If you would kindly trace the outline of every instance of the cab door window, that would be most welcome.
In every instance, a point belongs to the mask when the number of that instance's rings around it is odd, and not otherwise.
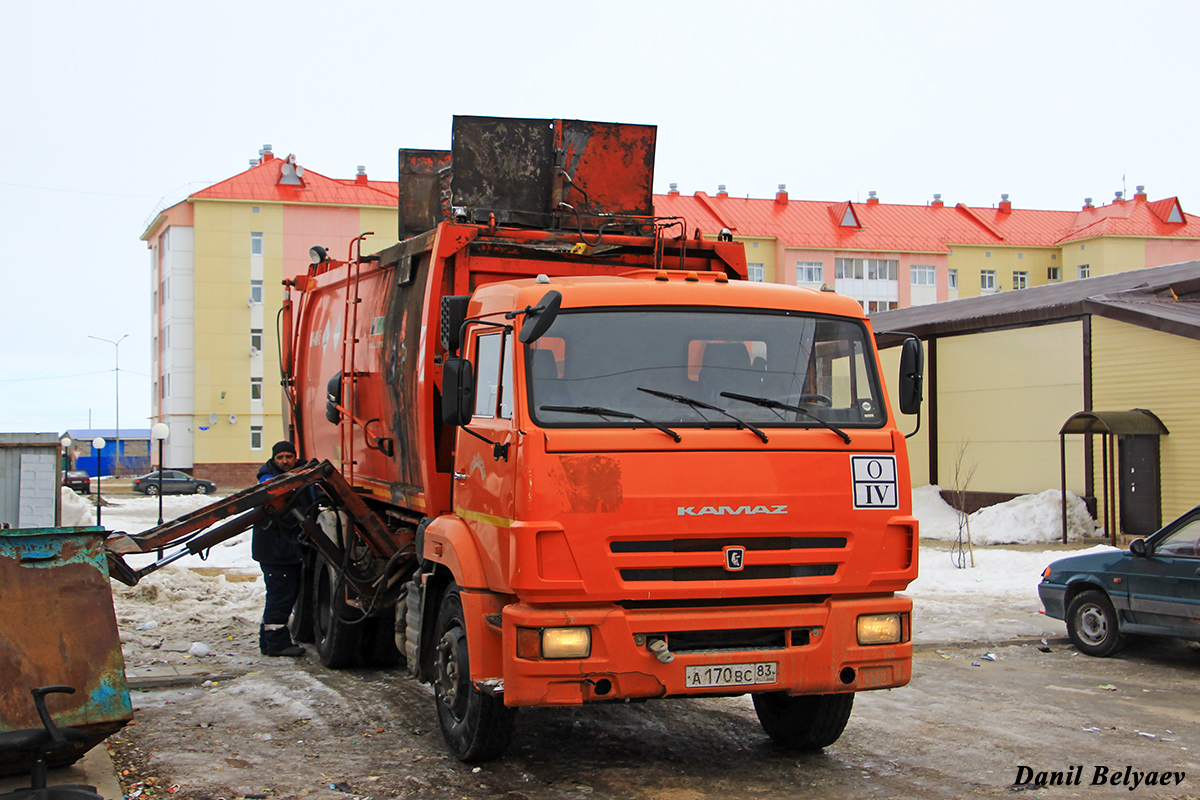
[[[474,414],[475,418],[492,419],[496,418],[511,419],[513,412],[512,385],[512,360],[513,336],[497,332],[480,335],[477,339],[476,352],[476,390]]]

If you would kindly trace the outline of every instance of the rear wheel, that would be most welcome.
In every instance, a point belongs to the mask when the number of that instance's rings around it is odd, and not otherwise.
[[[502,698],[483,692],[470,679],[470,663],[464,617],[459,587],[451,582],[443,596],[435,629],[434,692],[441,730],[448,746],[461,761],[469,763],[489,760],[501,756],[510,742],[514,726],[516,710],[505,706]]]
[[[145,488],[145,493],[150,496],[154,496],[158,494],[158,486],[155,484],[147,484]]]
[[[1095,590],[1083,591],[1071,600],[1068,606],[1066,621],[1067,632],[1071,641],[1082,652],[1093,657],[1106,657],[1116,653],[1125,645],[1125,639],[1119,628],[1118,618],[1111,602],[1105,593]]]
[[[813,750],[826,747],[836,742],[843,732],[851,714],[854,698],[854,693],[799,696],[790,696],[783,692],[773,692],[752,695],[755,711],[764,730],[777,743],[792,750]]]
[[[362,612],[346,604],[343,598],[344,589],[340,586],[337,574],[324,558],[318,555],[314,561],[312,613],[313,642],[323,666],[335,669],[353,666],[359,663],[363,625],[352,623]]]
[[[202,484],[198,484],[195,491],[199,494],[204,495],[209,493],[209,486]]]

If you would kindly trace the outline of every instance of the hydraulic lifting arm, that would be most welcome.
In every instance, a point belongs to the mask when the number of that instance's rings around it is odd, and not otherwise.
[[[342,546],[316,531],[313,523],[297,507],[307,489],[314,486],[322,489],[331,502],[347,514],[358,537],[373,554],[385,560],[396,561],[413,540],[408,532],[391,533],[329,461],[314,462],[137,535],[114,533],[105,542],[110,576],[132,587],[146,575],[189,554],[200,553],[250,528],[260,522],[281,515],[292,515],[307,534],[307,538],[334,565],[342,563]],[[125,563],[123,555],[150,552],[174,545],[182,545],[179,550],[137,571]],[[346,579],[362,594],[371,596],[382,586],[347,574]],[[234,518],[212,528],[229,517]]]

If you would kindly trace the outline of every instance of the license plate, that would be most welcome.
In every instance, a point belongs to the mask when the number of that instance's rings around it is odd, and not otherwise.
[[[687,688],[701,688],[769,684],[777,683],[777,662],[759,662],[761,663],[690,666],[685,668],[685,679]]]

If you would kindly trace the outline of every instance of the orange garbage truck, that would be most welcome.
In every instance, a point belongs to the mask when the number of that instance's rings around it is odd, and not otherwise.
[[[843,734],[856,692],[904,686],[911,677],[911,601],[901,593],[917,575],[918,525],[911,512],[908,460],[896,413],[914,413],[920,399],[920,343],[910,338],[902,349],[899,410],[888,399],[870,322],[857,302],[831,291],[749,282],[743,246],[724,231],[707,239],[683,220],[655,218],[652,203],[654,127],[575,121],[455,117],[451,151],[401,151],[400,244],[339,262],[317,245],[309,271],[289,282],[281,322],[281,358],[294,438],[304,459],[322,460],[327,499],[308,519],[306,585],[292,619],[294,636],[313,643],[326,666],[393,665],[432,685],[443,737],[457,757],[468,762],[498,757],[509,742],[519,708],[664,698],[750,695],[767,735],[790,749],[821,749]]]

